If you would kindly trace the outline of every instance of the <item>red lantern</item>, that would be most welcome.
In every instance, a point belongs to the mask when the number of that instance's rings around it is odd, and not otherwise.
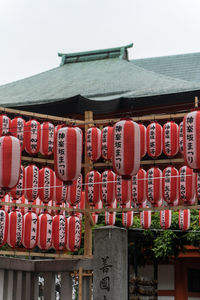
[[[121,120],[114,125],[113,130],[113,168],[115,172],[119,175],[127,177],[134,175],[138,172],[140,165],[140,130],[139,125],[131,120]]]
[[[53,199],[56,203],[56,204],[60,205],[61,203],[66,202],[67,198],[68,189],[68,185],[62,181],[58,178],[57,177],[54,171],[54,190]]]
[[[74,215],[67,218],[67,240],[66,247],[68,250],[69,251],[73,252],[78,250],[80,248],[81,242],[81,219]]]
[[[37,245],[38,231],[38,218],[36,214],[32,212],[29,212],[25,214],[23,218],[24,218],[23,227],[23,236],[22,243],[25,248],[29,249],[33,249]]]
[[[113,212],[105,211],[105,224],[108,225],[113,226],[115,225],[116,217],[116,212]],[[117,202],[115,198],[114,202],[113,202],[107,207],[110,208],[117,208]]]
[[[60,210],[56,211],[55,214],[57,215],[61,215],[65,216],[65,210],[61,210],[61,208],[66,208],[66,203],[62,202],[61,204],[57,204],[54,206],[59,207],[60,207]]]
[[[178,195],[178,171],[175,167],[169,166],[170,167],[166,167],[163,171],[162,186],[163,198],[168,204],[172,204],[177,199]]]
[[[8,213],[3,210],[0,210],[0,247],[2,247],[7,241],[8,232],[9,220]]]
[[[55,202],[51,200],[49,202],[44,204],[44,211],[51,215],[52,217],[54,214],[54,210],[51,208],[47,208],[48,205],[50,207],[55,206]]]
[[[165,229],[169,229],[171,226],[171,210],[164,210],[160,211],[160,224],[161,228]]]
[[[0,136],[8,134],[10,131],[11,126],[11,122],[10,118],[6,115],[1,115],[0,118]]]
[[[45,122],[41,124],[41,137],[40,146],[40,150],[39,150],[42,155],[48,156],[52,154],[53,153],[54,141],[54,126],[52,123],[48,122]]]
[[[8,188],[12,188],[15,187],[18,182],[20,176],[21,160],[21,154],[20,143],[18,139],[14,137],[10,136],[2,136],[4,137],[0,137],[0,187]]]
[[[163,204],[163,200],[161,198],[158,202],[154,203],[153,202],[153,207],[161,207]]]
[[[37,166],[35,165],[30,165],[25,168],[25,187],[24,194],[27,199],[31,202],[37,199],[38,195],[39,187],[39,170]]]
[[[199,170],[200,168],[200,154],[199,156],[200,150],[200,129],[199,131],[200,125],[200,111],[193,111],[185,115],[183,122],[183,138],[184,158],[185,164],[191,168],[192,169]]]
[[[95,161],[99,159],[101,155],[101,131],[100,129],[95,127],[92,127],[88,129],[86,133],[86,151],[87,155],[90,160]]]
[[[162,172],[159,168],[155,167],[151,167],[147,172],[146,176],[147,180],[147,184],[146,188],[147,192],[147,200],[154,204],[158,203],[162,198]]]
[[[23,196],[18,199],[17,198],[16,205],[19,209],[19,210],[23,215],[27,213],[28,211],[28,207],[22,206],[18,207],[17,203],[18,204],[28,204],[29,202],[28,201],[24,196],[23,194]]]
[[[188,230],[190,227],[190,211],[189,209],[185,209],[183,210],[179,210],[179,228],[184,231]]]
[[[37,244],[40,249],[43,250],[47,250],[51,247],[52,243],[52,217],[47,213],[42,213],[38,218],[39,227],[38,230],[38,240]]]
[[[39,152],[40,147],[40,143],[41,127],[39,122],[35,120],[31,120],[25,123],[25,132],[24,136],[25,142],[25,149],[27,153],[31,154],[35,154]]]
[[[98,223],[98,214],[96,213],[92,213],[92,218],[95,225]]]
[[[141,123],[139,123],[140,131],[140,146],[141,154],[141,158],[145,156],[147,151],[146,136],[146,127]]]
[[[101,198],[103,202],[106,205],[110,205],[113,201],[114,203],[115,197],[115,181],[116,177],[115,173],[110,170],[107,170],[103,172],[101,176]]]
[[[107,126],[103,128],[101,132],[101,156],[106,160],[111,160],[112,156],[113,142],[113,127],[109,126]]]
[[[20,117],[17,117],[11,120],[11,126],[10,130],[12,135],[17,138],[19,139],[21,148],[21,151],[23,151],[25,147],[24,135],[25,133],[25,123],[26,123],[24,119]]]
[[[161,125],[156,122],[152,122],[154,123],[149,124],[147,128],[147,152],[150,157],[155,158],[161,155],[162,151],[162,132],[163,130]]]
[[[13,211],[9,213],[9,221],[8,232],[7,243],[8,243],[10,247],[15,248],[20,247],[22,241],[23,235],[23,217],[21,212],[17,211]]]
[[[43,204],[39,197],[37,198],[33,201],[33,205],[41,205],[39,206],[43,205]],[[35,214],[36,212],[36,214],[38,217],[41,212],[43,210],[40,208],[32,208],[32,210]]]
[[[11,189],[10,194],[13,199],[17,199],[21,197],[22,197],[22,196],[24,192],[25,176],[25,170],[23,166],[21,165],[20,171],[20,175],[19,180],[17,184],[14,188]]]
[[[80,173],[80,175],[68,188],[67,201],[70,205],[75,206],[79,203],[80,203],[81,199],[82,191],[82,176]]]
[[[12,200],[9,194],[7,194],[0,200],[3,202],[8,202],[6,203],[12,202]],[[7,205],[2,205],[2,209],[6,212],[9,212],[11,209],[10,210],[11,206]]]
[[[174,202],[170,205],[173,207],[175,207],[179,205],[179,200],[178,198],[174,201],[176,202]]]
[[[130,202],[131,200],[131,180],[123,179],[123,177],[118,175],[116,175],[115,192],[116,200],[120,203],[122,207],[126,205],[126,203]]]
[[[132,199],[136,204],[140,204],[146,200],[146,172],[144,169],[140,168],[137,174],[133,176],[132,177]]]
[[[133,224],[133,211],[130,211],[126,212],[122,212],[122,223],[124,227],[128,228],[132,226]]]
[[[144,211],[140,212],[140,221],[142,228],[146,229],[150,228],[151,224],[151,211]]]
[[[67,232],[67,221],[65,217],[61,215],[57,215],[53,217],[52,230],[52,246],[56,249],[54,250],[60,251],[64,250],[66,248]]]
[[[54,167],[57,177],[61,180],[67,182],[71,182],[77,179],[81,172],[82,150],[82,132],[80,128],[76,127],[63,127],[58,130],[55,135],[54,152]]]
[[[179,132],[178,130],[179,134],[179,152],[183,154],[184,153],[183,146],[183,123],[182,121],[179,125]]]
[[[174,122],[171,121],[164,124],[163,129],[163,153],[169,157],[171,157],[175,156],[178,152],[178,145],[179,147],[178,140],[178,125]]]
[[[91,172],[87,173],[85,183],[85,194],[87,202],[92,206],[93,206],[100,201],[100,190],[101,174],[97,171],[89,171]]]
[[[179,179],[178,183],[179,191],[179,199],[186,203],[187,202],[191,202],[195,195],[195,177],[193,173],[193,170],[186,166],[184,166],[179,169]]]
[[[39,170],[39,189],[38,193],[39,197],[44,203],[48,203],[51,199],[52,201],[54,190],[54,174],[53,170],[48,167],[43,167],[43,168]]]

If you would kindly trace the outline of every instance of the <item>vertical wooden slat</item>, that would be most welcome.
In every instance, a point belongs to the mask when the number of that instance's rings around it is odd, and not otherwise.
[[[32,276],[32,283],[33,287],[32,288],[33,292],[33,296],[32,299],[34,300],[38,300],[39,294],[39,286],[38,273],[33,273]]]
[[[53,272],[45,272],[44,275],[44,300],[55,300],[55,273]]]
[[[91,298],[90,288],[91,289],[90,285],[91,281],[90,283],[90,277],[88,276],[83,276],[82,281],[82,300],[90,300]]]
[[[82,287],[83,279],[83,274],[82,276],[83,270],[81,266],[79,269],[79,283],[78,296],[78,300],[82,300],[83,299],[82,297],[82,293],[83,285]]]
[[[3,300],[7,300],[8,298],[7,299],[8,285],[8,271],[6,270],[4,270],[4,281],[3,296]]]
[[[4,270],[0,270],[0,300],[3,300],[4,298],[4,275],[5,271]]]
[[[8,273],[8,280],[7,278],[8,282],[7,296],[7,300],[13,300],[14,296],[13,298],[14,291],[13,287],[14,277],[14,272],[13,270],[9,270]]]
[[[14,293],[14,300],[21,300],[22,298],[22,288],[25,288],[23,287],[25,286],[22,287],[22,271],[16,271],[14,274],[14,283],[13,287]]]
[[[61,272],[61,300],[67,300],[67,298],[70,299],[72,299],[72,278],[69,272]]]
[[[90,218],[89,213],[86,213],[85,216],[85,225],[84,244],[84,255],[92,255],[92,227]],[[85,126],[85,135],[87,130],[87,129],[93,125],[93,112],[91,111],[86,111],[85,114],[85,121],[88,122],[92,122],[86,125]],[[87,157],[86,152],[86,142],[85,145],[85,165],[86,163],[87,167],[85,167],[84,174],[86,178],[86,174],[93,168],[93,164],[91,160]],[[85,203],[85,207],[86,209],[90,208],[90,207],[86,200]]]

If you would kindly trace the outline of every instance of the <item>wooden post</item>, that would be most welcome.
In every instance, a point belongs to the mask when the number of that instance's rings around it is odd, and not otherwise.
[[[85,216],[85,226],[84,245],[84,255],[92,255],[92,226],[91,217],[90,213],[86,213]],[[93,112],[91,111],[86,111],[85,114],[85,120],[87,123],[85,126],[85,135],[87,130],[87,129],[93,125]],[[90,161],[86,154],[86,142],[85,144],[85,162],[86,166],[84,170],[84,177],[86,177],[86,174],[93,169],[93,164],[91,160]],[[85,208],[87,209],[91,208],[90,207],[86,200],[85,203]],[[90,122],[92,123],[89,123]]]
[[[198,97],[196,95],[195,100],[195,108],[198,108]]]
[[[83,274],[83,269],[81,266],[79,269],[79,283],[78,296],[78,300],[82,300],[82,290],[83,286],[82,288]]]

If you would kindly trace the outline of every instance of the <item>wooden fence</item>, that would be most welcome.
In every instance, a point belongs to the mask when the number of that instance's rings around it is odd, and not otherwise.
[[[45,300],[72,300],[73,287],[76,286],[75,282],[78,278],[77,293],[76,299],[81,300],[91,300],[91,284],[93,265],[93,259],[89,259],[51,260],[48,259],[38,260],[21,259],[17,258],[0,257],[0,300],[34,300],[38,299]]]

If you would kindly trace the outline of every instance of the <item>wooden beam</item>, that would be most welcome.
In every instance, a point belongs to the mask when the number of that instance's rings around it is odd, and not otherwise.
[[[79,269],[79,275],[78,273],[79,278],[79,282],[78,295],[78,300],[82,300],[82,296],[83,282],[83,277],[82,279],[83,275],[82,277],[83,272],[83,268],[81,266]]]
[[[71,255],[63,253],[42,253],[29,251],[9,250],[1,250],[0,253],[0,257],[1,255],[22,256],[38,257],[53,258],[71,259],[81,259],[88,258],[86,259],[92,258],[92,256],[82,255]]]

